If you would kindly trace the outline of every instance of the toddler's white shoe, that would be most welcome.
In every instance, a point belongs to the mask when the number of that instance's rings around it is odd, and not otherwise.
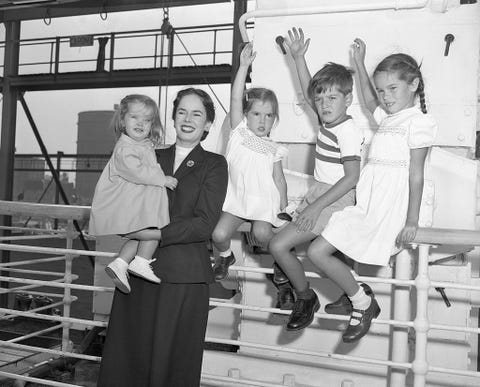
[[[131,290],[128,280],[128,263],[123,260],[122,258],[117,258],[109,264],[105,269],[105,271],[112,280],[117,288],[124,293],[128,294]]]
[[[154,273],[152,268],[150,264],[156,260],[154,259],[150,260],[137,256],[130,262],[128,268],[128,272],[132,274],[154,283],[160,283],[161,280]]]

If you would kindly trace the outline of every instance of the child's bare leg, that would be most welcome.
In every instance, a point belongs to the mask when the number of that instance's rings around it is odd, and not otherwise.
[[[212,237],[214,243],[216,248],[221,252],[223,252],[230,249],[231,239],[234,232],[238,229],[241,224],[245,222],[244,220],[227,212],[223,212],[213,232]]]
[[[118,258],[119,258],[126,262],[127,264],[131,262],[134,258],[137,252],[137,251],[139,243],[137,240],[128,239],[122,246],[118,254]]]
[[[219,251],[219,256],[215,259],[215,263],[213,267],[214,276],[217,281],[223,280],[228,274],[228,267],[234,263],[235,263],[235,258],[230,248],[231,244],[231,238],[233,234],[244,221],[244,220],[229,213],[223,212],[213,232],[212,237],[215,246]]]
[[[274,259],[287,275],[295,289],[298,291],[304,291],[308,288],[308,284],[302,264],[292,251],[293,248],[298,245],[309,241],[315,238],[317,235],[309,231],[299,232],[295,224],[290,223],[283,228],[280,232],[274,235],[269,244],[269,249]]]
[[[307,254],[313,264],[319,268],[350,297],[358,293],[359,287],[351,272],[350,267],[333,255],[333,254],[337,249],[321,236],[319,236],[309,247]]]
[[[136,240],[145,241],[155,240],[158,241],[161,239],[161,231],[162,230],[153,228],[151,229],[145,229],[134,232],[127,234],[128,237]]]
[[[260,244],[261,242],[262,247],[267,247],[274,234],[273,235],[272,226],[270,223],[263,221],[254,221],[252,225],[252,231],[255,238]]]
[[[139,256],[148,260],[152,259],[153,256],[158,246],[159,242],[158,240],[140,240],[137,252],[137,256]]]
[[[310,287],[305,275],[304,269],[302,264],[296,256],[292,253],[291,249],[297,245],[311,240],[317,235],[309,231],[299,232],[295,224],[289,224],[274,236],[270,243],[270,250],[275,260],[285,272],[295,289],[296,299],[286,327],[287,330],[299,330],[308,326],[314,320],[314,314],[320,307],[317,295]]]
[[[337,249],[321,236],[310,245],[308,255],[314,264],[327,274],[329,278],[345,291],[352,305],[353,311],[348,325],[342,336],[344,342],[356,342],[368,332],[372,319],[377,317],[380,312],[380,309],[373,294],[367,295],[363,287],[359,286],[353,276],[349,267],[333,255]]]

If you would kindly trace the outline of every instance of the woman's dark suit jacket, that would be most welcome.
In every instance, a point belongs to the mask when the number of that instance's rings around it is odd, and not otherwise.
[[[162,150],[157,150],[157,159],[166,175],[172,175],[178,179],[178,187],[172,191],[168,190],[171,223],[162,229],[162,237],[152,265],[155,273],[162,281],[160,285],[130,276],[131,291],[128,295],[115,291],[98,383],[98,387],[195,387],[199,386],[205,332],[208,315],[208,285],[213,279],[209,253],[206,245],[220,216],[227,186],[227,164],[223,156],[205,151],[199,144],[189,154],[173,175],[175,146]]]

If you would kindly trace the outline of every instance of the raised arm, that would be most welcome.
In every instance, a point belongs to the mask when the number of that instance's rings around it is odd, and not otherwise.
[[[309,48],[310,39],[305,40],[302,28],[296,29],[295,27],[288,31],[288,38],[285,40],[290,53],[294,61],[298,78],[305,98],[309,105],[314,109],[314,105],[308,93],[308,88],[311,78],[312,78],[305,59],[305,54]]]
[[[273,168],[273,178],[275,185],[279,191],[280,197],[280,210],[283,211],[288,204],[287,189],[287,185],[282,165],[282,161],[280,160],[274,163]]]
[[[404,227],[399,234],[396,241],[398,245],[406,244],[412,241],[415,237],[418,226],[419,215],[424,183],[424,169],[425,161],[429,148],[425,147],[425,148],[410,149],[409,191],[409,199],[406,222]]]
[[[366,45],[364,41],[359,38],[356,38],[352,47],[353,49],[353,58],[357,73],[358,77],[360,83],[359,88],[365,104],[368,110],[373,113],[380,104],[378,100],[377,95],[368,75],[365,65]]]
[[[253,44],[248,42],[243,49],[240,56],[240,64],[233,83],[231,92],[230,111],[230,122],[232,130],[243,120],[243,108],[242,104],[243,96],[248,70],[255,57],[256,53],[253,50]]]

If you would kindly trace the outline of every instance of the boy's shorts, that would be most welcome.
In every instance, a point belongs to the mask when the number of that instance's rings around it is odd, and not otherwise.
[[[335,202],[324,208],[311,231],[316,235],[320,235],[324,228],[327,224],[332,214],[335,212],[343,210],[346,206],[351,206],[355,204],[355,190],[353,189]],[[297,214],[302,212],[306,207],[328,191],[332,186],[329,184],[316,181],[313,185],[307,192],[304,198],[295,210]]]

